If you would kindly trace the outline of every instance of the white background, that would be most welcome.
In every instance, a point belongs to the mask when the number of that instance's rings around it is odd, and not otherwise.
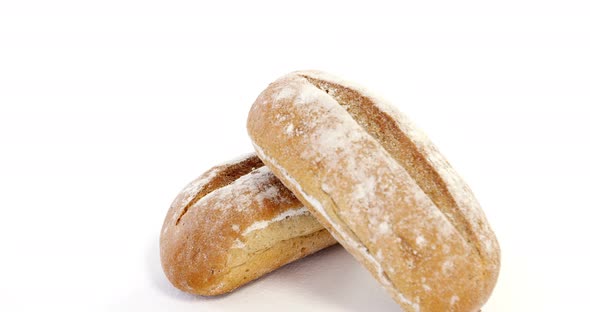
[[[413,119],[433,140],[475,191],[502,246],[502,269],[496,289],[483,311],[560,311],[588,309],[587,299],[590,259],[587,253],[590,237],[588,188],[590,77],[590,4],[586,1],[353,1],[119,1],[5,1],[0,1],[0,311],[401,311],[361,266],[338,246],[282,269],[230,295],[211,300],[187,295],[172,288],[159,268],[158,235],[167,208],[182,187],[211,166],[252,150],[245,128],[249,107],[261,90],[278,77],[296,69],[321,69],[361,83],[389,100]]]

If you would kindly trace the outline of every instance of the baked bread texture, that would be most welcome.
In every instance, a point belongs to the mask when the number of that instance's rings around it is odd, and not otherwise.
[[[405,311],[478,311],[490,295],[498,277],[500,265],[500,250],[497,240],[472,192],[425,135],[397,110],[364,89],[327,74],[315,71],[302,71],[289,74],[272,83],[257,98],[250,111],[247,126],[256,151],[261,159],[348,251],[368,269]]]
[[[161,264],[167,277],[174,286],[186,292],[207,296],[224,294],[273,270],[336,243],[334,239],[253,153],[240,159],[214,167],[184,188],[171,205],[161,230],[160,243]]]

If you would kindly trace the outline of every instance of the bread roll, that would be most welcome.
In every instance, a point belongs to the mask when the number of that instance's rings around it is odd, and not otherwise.
[[[496,239],[476,199],[468,187],[429,140],[398,111],[361,88],[324,73],[312,71],[290,73],[277,80],[261,93],[251,108],[247,126],[257,154],[273,172],[310,210],[341,244],[361,262],[406,311],[476,311],[486,302],[497,280],[500,264],[500,250]]]
[[[167,277],[174,286],[186,292],[202,295],[217,295],[226,293],[288,263],[306,256],[336,243],[332,237],[301,204],[260,161],[255,155],[251,154],[242,159],[212,168],[187,186],[172,203],[161,230],[160,243],[161,264]]]

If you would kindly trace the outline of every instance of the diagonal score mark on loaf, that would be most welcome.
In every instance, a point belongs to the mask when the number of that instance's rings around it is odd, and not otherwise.
[[[200,189],[193,196],[182,209],[182,210],[178,215],[175,225],[178,225],[182,218],[195,203],[210,193],[218,189],[222,188],[231,184],[239,178],[264,165],[258,157],[252,156],[243,161],[229,164],[224,166],[220,166],[213,168],[207,173],[203,175],[204,179],[208,174],[213,174],[213,177],[202,185],[200,185]]]
[[[321,80],[305,75],[300,75],[317,88],[325,92],[337,101],[365,131],[381,144],[384,148],[406,171],[441,212],[449,222],[475,250],[481,259],[483,257],[481,246],[478,242],[478,237],[463,214],[460,210],[455,200],[447,188],[442,178],[437,172],[426,160],[410,139],[406,136],[392,117],[378,108],[371,99],[351,89],[341,85]]]

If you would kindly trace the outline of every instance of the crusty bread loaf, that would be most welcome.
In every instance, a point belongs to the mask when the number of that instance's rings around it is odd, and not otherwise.
[[[279,267],[336,243],[332,237],[253,153],[241,159],[212,168],[187,186],[172,203],[161,230],[160,243],[161,261],[165,274],[175,287],[187,292],[202,295],[216,295],[226,293]]]
[[[497,241],[477,201],[469,188],[456,173],[429,140],[399,112],[363,89],[321,72],[307,71],[291,73],[277,80],[261,93],[251,108],[247,126],[256,150],[262,160],[275,174],[310,210],[338,241],[362,263],[406,311],[477,311],[489,297],[497,279],[500,262],[500,253]]]

